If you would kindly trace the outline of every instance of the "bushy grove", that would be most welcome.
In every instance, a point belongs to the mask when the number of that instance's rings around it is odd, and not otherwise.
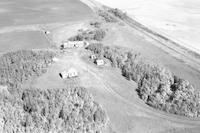
[[[97,29],[89,30],[79,31],[79,32],[78,34],[74,36],[69,38],[68,40],[71,41],[85,41],[83,40],[87,41],[94,40],[99,41],[103,41],[101,40],[105,37],[106,33],[105,30],[104,30],[100,28],[95,28]]]
[[[97,14],[106,22],[111,23],[115,23],[119,21],[113,16],[106,11],[104,10],[98,10]]]
[[[125,19],[128,17],[127,14],[120,10],[116,8],[113,8],[105,7],[104,10],[98,10],[97,14],[106,22],[110,23],[114,23],[118,22],[118,19],[124,20]]]
[[[19,51],[6,53],[0,57],[0,85],[8,86],[8,87],[13,94],[16,88],[17,89],[20,85],[22,83],[30,79],[30,78],[40,76],[41,74],[46,72],[46,69],[49,64],[52,63],[52,59],[55,55],[55,53],[54,52],[46,51],[39,51],[25,50],[21,50]]]
[[[65,133],[101,133],[104,128],[108,120],[105,112],[98,103],[94,102],[93,97],[87,92],[85,88],[75,88],[53,89],[46,89],[48,90],[31,88],[32,89],[24,89],[22,93],[21,97],[15,98],[11,95],[5,92],[0,94],[0,132],[3,133]]]
[[[114,16],[123,20],[126,18],[127,18],[126,12],[125,14],[123,11],[122,11],[116,8],[111,8],[107,10],[109,11],[108,12],[114,15]]]
[[[140,54],[129,50],[116,47],[112,47],[104,46],[101,44],[90,44],[86,49],[93,51],[96,55],[102,56],[110,60],[113,66],[121,69],[123,75],[129,80],[135,81],[138,85],[137,91],[140,98],[147,104],[157,109],[176,114],[189,117],[200,117],[200,95],[199,91],[195,90],[191,84],[186,80],[180,78],[172,73],[167,69],[163,67],[153,64],[149,63],[145,60],[141,58]]]

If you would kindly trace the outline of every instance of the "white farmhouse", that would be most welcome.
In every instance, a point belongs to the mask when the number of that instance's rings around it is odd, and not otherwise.
[[[95,61],[98,66],[100,66],[104,65],[104,60],[100,59],[98,59]]]
[[[68,78],[77,77],[78,75],[78,73],[76,69],[72,68],[71,67],[68,71]]]
[[[67,41],[68,42],[63,42],[61,46],[62,49],[73,48],[75,47],[75,44]]]
[[[84,47],[89,45],[89,43],[85,41],[65,41],[67,42],[63,42],[61,46],[62,49],[71,48],[79,48]]]
[[[78,75],[78,73],[76,69],[72,68],[71,67],[68,71],[64,71],[60,73],[61,78],[63,78],[63,79],[77,77]]]

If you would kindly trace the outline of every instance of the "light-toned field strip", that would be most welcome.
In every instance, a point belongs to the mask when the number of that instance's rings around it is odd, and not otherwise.
[[[13,32],[18,31],[43,31],[44,27],[49,26],[54,26],[54,27],[58,26],[62,26],[68,23],[50,23],[48,24],[39,24],[25,25],[15,26],[11,26],[0,28],[0,34]]]

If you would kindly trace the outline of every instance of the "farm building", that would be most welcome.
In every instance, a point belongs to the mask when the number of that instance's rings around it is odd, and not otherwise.
[[[105,65],[104,64],[104,60],[100,59],[98,59],[94,62],[99,66]]]
[[[51,33],[50,31],[45,31],[46,36],[47,35]]]
[[[59,59],[55,57],[51,60],[53,60],[53,62],[58,62],[59,60]]]
[[[97,58],[96,55],[94,55],[94,54],[89,57],[93,60],[95,60]]]
[[[61,78],[63,78],[63,79],[77,77],[78,75],[78,73],[76,69],[72,68],[71,67],[68,71],[64,71],[60,73]]]
[[[89,43],[85,41],[65,41],[67,42],[63,42],[61,46],[62,49],[69,48],[77,48],[84,47],[89,45]]]

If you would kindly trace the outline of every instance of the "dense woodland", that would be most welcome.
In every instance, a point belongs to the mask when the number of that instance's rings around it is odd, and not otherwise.
[[[111,62],[113,67],[117,67],[121,69],[123,76],[130,80],[135,81],[138,85],[137,91],[140,98],[147,104],[157,109],[158,109],[175,114],[181,115],[189,117],[200,117],[200,102],[199,104],[200,98],[199,91],[195,90],[191,84],[186,80],[180,78],[175,75],[165,68],[154,64],[149,63],[145,60],[141,58],[140,54],[120,48],[114,47],[102,46],[104,45],[100,43],[96,43],[88,46],[86,49],[90,50],[99,56],[109,59]]]
[[[76,88],[54,89],[49,89],[47,90],[30,88],[32,89],[27,89],[23,90],[21,97],[15,98],[11,95],[6,93],[0,93],[0,132],[3,133],[48,133],[52,132],[52,133],[56,132],[63,133],[86,133],[84,132],[93,133],[100,133],[105,127],[108,119],[105,112],[98,103],[94,102],[93,97],[87,92],[85,88]]]
[[[39,51],[23,50],[19,50],[21,51],[11,52],[7,53],[0,57],[0,85],[7,86],[8,86],[8,88],[11,93],[18,93],[19,90],[17,90],[21,84],[30,79],[33,77],[37,77],[46,72],[46,67],[52,63],[52,59],[55,55],[55,53],[48,51]]]

